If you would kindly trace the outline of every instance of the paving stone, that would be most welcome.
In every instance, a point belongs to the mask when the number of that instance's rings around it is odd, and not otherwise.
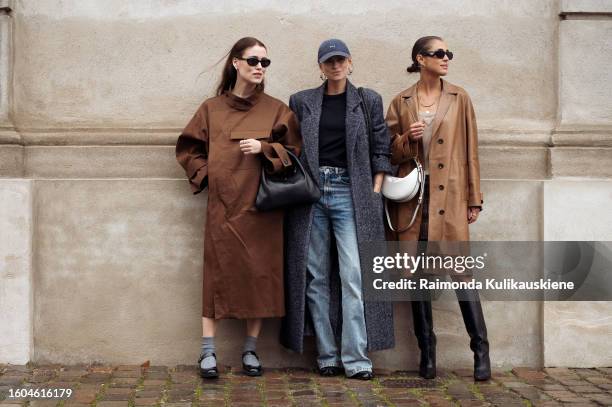
[[[585,377],[585,380],[593,384],[612,384],[612,379],[602,376],[588,376],[590,377]]]
[[[584,397],[597,402],[603,405],[608,406],[612,406],[612,395],[610,394],[598,393],[596,394],[583,394]]]
[[[311,396],[316,395],[316,392],[313,390],[301,390],[297,391],[292,392],[292,396],[297,398],[298,397]]]
[[[126,370],[124,371],[117,371],[113,373],[113,377],[116,378],[133,378],[137,379],[141,377],[142,375],[141,371],[140,370],[136,371],[132,371]]]
[[[139,380],[135,378],[113,378],[109,385],[110,388],[134,388],[138,386]]]
[[[102,399],[106,401],[118,401],[129,400],[133,396],[134,392],[132,389],[118,388],[107,388],[102,398]]]
[[[162,391],[160,390],[140,390],[135,392],[135,397],[138,398],[144,398],[161,397]]]
[[[96,407],[125,407],[129,406],[128,401],[100,401],[96,403]]]
[[[59,371],[56,376],[56,380],[77,381],[83,376],[88,373],[85,372],[77,371]]]
[[[20,376],[8,376],[4,375],[0,377],[0,386],[17,386],[21,384],[28,377]]]
[[[194,390],[172,390],[167,393],[169,402],[188,401],[193,399],[194,397]]]
[[[565,387],[559,384],[545,384],[541,386],[538,387],[545,391],[561,391],[565,390]]]
[[[518,377],[525,380],[543,379],[547,376],[544,372],[530,368],[522,367],[516,367],[512,369],[512,373]]]
[[[532,403],[534,407],[562,407],[562,404],[553,400],[548,400],[550,401],[543,401]]]
[[[57,400],[50,400],[39,399],[35,400],[31,400],[29,404],[29,407],[55,407],[61,401]]]
[[[512,389],[522,397],[531,401],[531,402],[539,400],[550,400],[550,398],[542,391],[536,388],[532,387],[522,388]]]
[[[491,404],[480,400],[476,400],[468,399],[466,400],[458,400],[458,404],[462,407],[479,407],[490,406]],[[505,406],[503,407],[508,407],[506,406]]]
[[[77,389],[70,398],[69,400],[78,403],[85,403],[87,404],[93,402],[97,393],[97,391],[95,390]]]
[[[454,407],[455,403],[450,400],[449,400],[442,396],[425,396],[424,398],[431,407]]]
[[[289,377],[288,380],[289,383],[294,384],[302,384],[300,383],[306,384],[310,384],[312,381],[312,379],[308,377]]]
[[[583,383],[583,385],[569,387],[569,390],[576,393],[596,393],[603,392],[603,390],[594,385],[586,384]]]
[[[452,371],[456,376],[462,377],[473,378],[473,370],[471,369],[456,369]]]
[[[85,376],[81,377],[79,380],[80,383],[103,383],[107,381],[111,376],[110,373],[98,372],[92,372],[94,373],[90,373]]]
[[[148,406],[157,404],[160,399],[160,398],[155,397],[153,398],[135,398],[134,401],[134,405],[139,406]]]
[[[160,380],[165,381],[167,380],[169,375],[168,372],[162,371],[149,371],[143,376],[145,377],[145,381],[148,380]]]
[[[447,389],[447,393],[452,397],[459,400],[468,399],[466,400],[472,399],[476,399],[476,397],[470,390],[465,383],[461,382],[455,382],[457,383],[452,383],[448,385]]]
[[[514,389],[519,388],[527,388],[531,386],[527,383],[516,381],[512,382],[508,382],[504,383],[504,386],[508,388]]]
[[[146,370],[150,372],[167,372],[169,371],[169,367],[168,366],[158,365],[153,365],[148,367],[144,370]]]

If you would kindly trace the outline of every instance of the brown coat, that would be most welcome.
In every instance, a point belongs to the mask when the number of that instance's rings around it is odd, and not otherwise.
[[[283,103],[263,93],[256,94],[247,99],[241,99],[230,93],[205,100],[178,139],[176,149],[177,160],[185,169],[194,194],[209,186],[204,245],[203,316],[213,318],[246,318],[279,317],[285,314],[283,282],[283,210],[259,212],[254,208],[263,162],[272,170],[279,171],[290,164],[285,148],[299,154],[301,139],[295,114]],[[249,138],[259,139],[264,150],[259,155],[244,155],[239,148],[239,140]]]
[[[428,237],[432,241],[469,241],[467,214],[467,206],[477,206],[482,208],[483,196],[480,190],[480,176],[476,119],[471,101],[465,90],[442,79],[442,92],[436,114],[432,123],[433,128],[429,151],[430,195]],[[398,176],[402,177],[408,174],[414,167],[414,163],[410,158],[416,155],[421,162],[424,155],[421,141],[416,142],[408,140],[409,126],[417,120],[416,84],[399,94],[393,99],[388,110],[386,120],[392,136],[391,153],[391,164],[399,165]],[[409,222],[416,206],[416,198],[409,202],[400,204],[390,204],[390,213],[395,228],[402,228]],[[421,221],[421,211],[419,211],[415,222],[411,228],[399,234],[392,234],[394,240],[418,240]]]

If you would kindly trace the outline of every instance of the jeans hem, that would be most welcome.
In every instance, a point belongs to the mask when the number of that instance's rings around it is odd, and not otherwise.
[[[320,370],[321,369],[328,367],[342,367],[342,364],[339,362],[334,362],[328,363],[330,362],[326,363],[320,364],[322,363],[317,363],[318,366]]]
[[[372,367],[358,367],[360,368],[350,369],[346,369],[345,367],[346,376],[349,377],[350,377],[358,373],[365,371],[372,372]]]

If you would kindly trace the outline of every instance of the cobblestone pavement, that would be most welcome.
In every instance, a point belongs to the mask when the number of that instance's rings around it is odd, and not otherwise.
[[[436,380],[423,380],[413,372],[390,372],[378,371],[375,380],[367,382],[342,378],[322,378],[312,371],[300,369],[266,369],[264,377],[250,378],[225,367],[219,379],[213,381],[200,379],[194,366],[123,366],[0,365],[0,407],[15,407],[19,405],[35,407],[60,406],[84,406],[97,407],[142,406],[182,407],[213,406],[429,406],[612,406],[612,368],[584,369],[555,368],[540,370],[517,368],[507,372],[495,372],[491,381],[476,383],[471,378],[471,369],[442,372]],[[61,396],[61,389],[72,389],[71,397],[60,399],[27,396],[22,398],[10,397],[26,392],[33,393],[37,390]]]

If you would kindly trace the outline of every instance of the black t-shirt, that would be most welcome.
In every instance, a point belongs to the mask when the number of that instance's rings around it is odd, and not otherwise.
[[[346,91],[345,93],[334,95],[324,95],[323,99],[319,130],[319,165],[345,168],[347,167],[346,146]]]

